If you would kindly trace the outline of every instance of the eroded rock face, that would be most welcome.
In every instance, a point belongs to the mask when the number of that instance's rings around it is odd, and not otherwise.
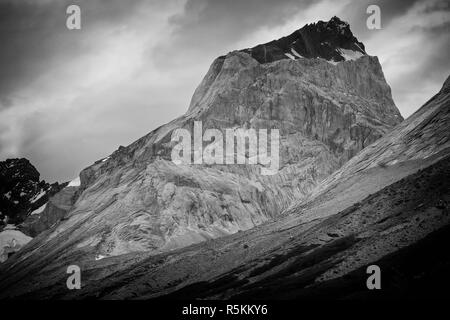
[[[358,59],[340,62],[298,57],[294,60],[287,56],[262,63],[243,50],[232,52],[215,60],[206,76],[195,92],[187,114],[159,128],[127,147],[121,147],[109,157],[100,161],[80,172],[81,186],[75,204],[64,220],[39,239],[47,249],[56,252],[63,247],[65,254],[72,254],[76,251],[106,257],[137,251],[147,251],[155,254],[252,228],[278,215],[295,199],[302,199],[322,180],[328,176],[360,150],[380,137],[403,119],[394,104],[377,58],[362,54]],[[175,165],[171,160],[171,153],[174,143],[170,141],[173,130],[180,128],[192,129],[193,121],[202,121],[204,130],[212,127],[223,131],[230,128],[280,129],[280,167],[277,175],[262,176],[258,165]]]

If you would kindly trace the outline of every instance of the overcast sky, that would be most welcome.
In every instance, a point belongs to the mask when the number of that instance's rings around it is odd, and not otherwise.
[[[308,23],[329,19],[335,15],[349,22],[354,35],[365,44],[368,54],[379,56],[387,81],[392,87],[394,100],[404,117],[409,116],[440,89],[443,82],[450,73],[450,42],[449,37],[450,15],[449,2],[445,0],[399,1],[365,1],[235,0],[160,0],[156,1],[90,0],[79,1],[47,0],[0,0],[0,160],[12,157],[27,157],[49,182],[71,180],[81,170],[95,161],[112,153],[120,145],[126,145],[186,111],[192,94],[214,58],[230,51],[257,45],[289,34]],[[82,29],[69,31],[66,27],[66,7],[72,3],[81,6]],[[382,30],[368,30],[366,26],[368,4],[378,4],[381,9]]]

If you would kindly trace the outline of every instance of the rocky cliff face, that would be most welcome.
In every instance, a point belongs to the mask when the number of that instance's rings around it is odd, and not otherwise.
[[[67,254],[81,252],[95,256],[109,257],[137,251],[145,251],[154,254],[253,228],[277,216],[295,199],[303,199],[323,180],[364,147],[378,139],[403,119],[394,104],[377,58],[366,54],[363,45],[354,38],[347,24],[335,19],[329,22],[306,26],[284,40],[279,40],[270,44],[271,58],[261,61],[259,49],[235,51],[216,59],[194,94],[187,113],[183,116],[159,128],[127,147],[121,147],[109,157],[101,160],[81,172],[81,186],[74,206],[62,222],[35,240],[54,253],[64,248]],[[214,128],[223,131],[228,128],[280,129],[280,168],[276,174],[269,176],[261,175],[259,165],[175,165],[170,158],[174,144],[171,140],[172,131],[179,128],[192,129],[194,121],[202,121],[203,129]],[[294,57],[278,54],[276,48],[294,50],[299,54]]]

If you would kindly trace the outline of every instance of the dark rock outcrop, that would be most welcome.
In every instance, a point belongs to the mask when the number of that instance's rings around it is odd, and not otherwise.
[[[50,197],[57,193],[64,186],[57,183],[50,184],[40,179],[40,175],[36,168],[26,159],[10,159],[0,162],[0,225],[8,223],[17,225],[21,223],[34,211],[45,205]]]
[[[131,253],[112,257],[96,256],[95,251],[77,241],[75,237],[65,241],[64,234],[49,241],[48,232],[25,247],[18,257],[14,256],[0,268],[0,297],[28,298],[105,299],[161,298],[182,299],[225,299],[230,298],[259,299],[385,297],[428,297],[433,294],[438,296],[450,279],[448,269],[450,258],[447,248],[450,214],[446,205],[450,200],[449,186],[450,178],[450,135],[447,129],[450,125],[449,90],[444,86],[440,93],[393,131],[358,154],[327,181],[325,189],[318,187],[311,197],[300,203],[295,203],[272,221],[252,229],[157,255],[152,252]],[[71,291],[64,289],[66,273],[61,271],[74,261],[84,270],[89,270],[83,278],[83,289]],[[367,278],[366,267],[371,264],[379,265],[383,271],[383,291],[368,291],[364,284]],[[395,156],[399,162],[390,161],[382,166],[376,165],[389,154]],[[99,243],[100,239],[87,239],[86,244]],[[422,153],[409,153],[408,150],[426,150]],[[80,221],[76,226],[80,228],[86,221]],[[89,214],[83,213],[84,219],[89,219]],[[40,259],[43,251],[47,259]],[[41,254],[34,253],[38,246]],[[434,144],[436,137],[441,144]]]

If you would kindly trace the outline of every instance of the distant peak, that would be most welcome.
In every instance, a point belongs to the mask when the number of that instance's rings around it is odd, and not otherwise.
[[[349,26],[349,23],[342,20],[338,17],[337,16],[333,16],[327,23],[327,24],[331,24],[343,26]]]
[[[333,64],[336,64],[343,61],[355,60],[367,54],[364,45],[355,37],[351,31],[349,23],[342,20],[339,17],[335,16],[328,21],[319,21],[315,23],[307,24],[300,29],[285,37],[247,49],[241,50],[250,54],[261,63],[268,63],[279,60],[286,59],[296,60],[303,58],[322,58]]]
[[[350,29],[350,26],[348,22],[343,21],[339,18],[335,16],[326,22],[322,21],[320,21],[315,24],[312,25],[315,25],[318,29],[318,31],[323,32],[328,32],[342,35],[346,35],[352,37],[353,35]]]

